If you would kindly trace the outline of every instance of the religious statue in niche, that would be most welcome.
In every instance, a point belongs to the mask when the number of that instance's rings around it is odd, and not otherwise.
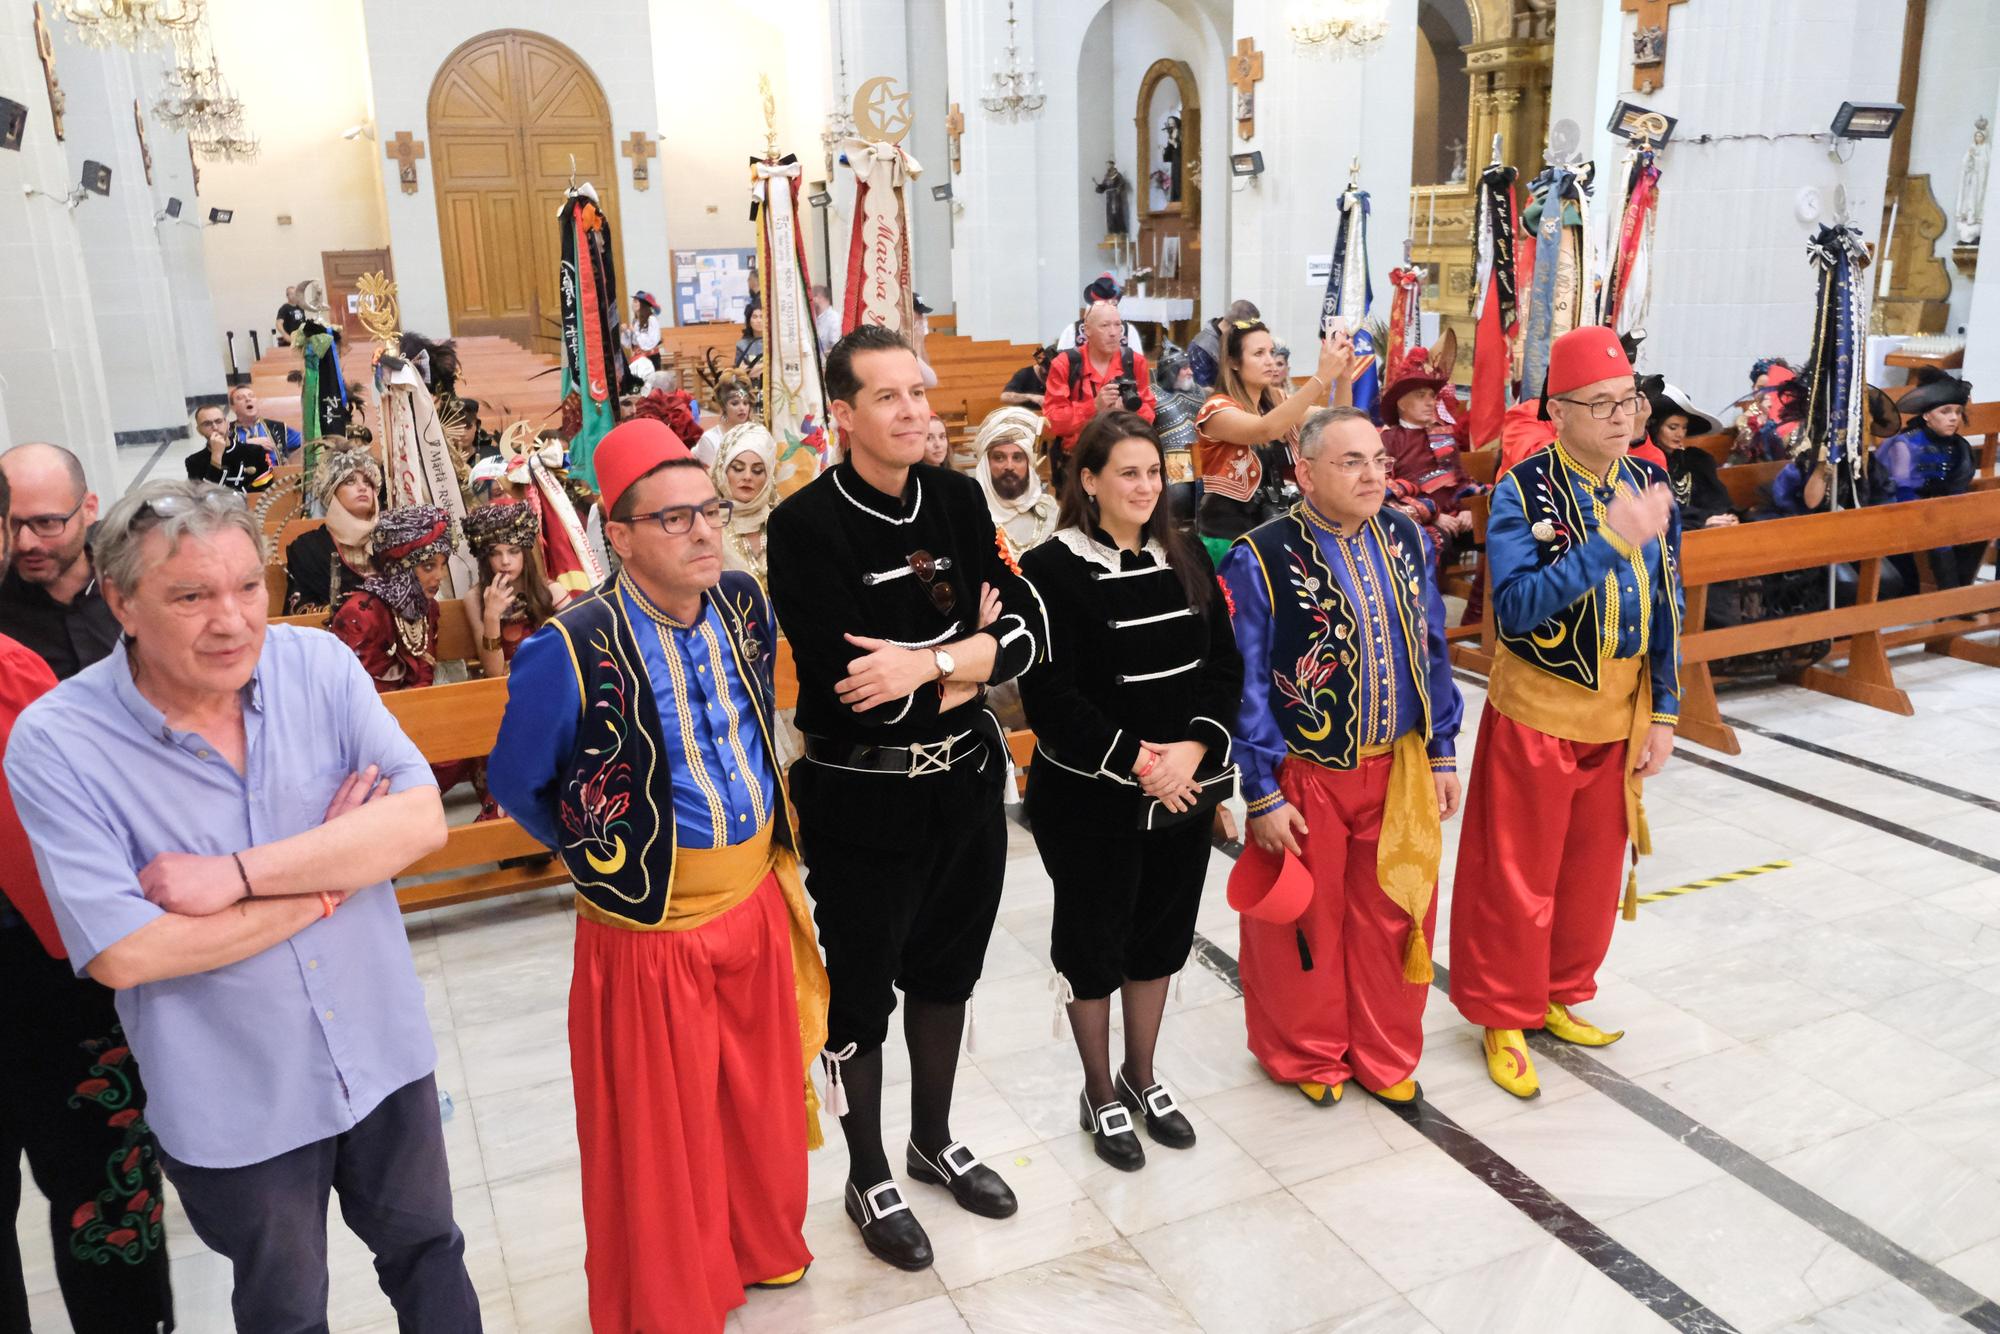
[[[1104,197],[1107,236],[1115,238],[1127,236],[1131,230],[1126,194],[1129,184],[1114,161],[1107,161],[1106,173],[1093,183],[1096,192]]]
[[[1666,29],[1661,25],[1642,25],[1636,30],[1633,41],[1634,59],[1635,66],[1653,66],[1664,64],[1666,44]]]
[[[1980,243],[1983,226],[1983,205],[1988,183],[1991,153],[1989,120],[1983,116],[1976,120],[1972,140],[1965,155],[1955,212],[1956,242],[1962,246],[1975,246]]]
[[[1451,163],[1446,184],[1461,184],[1466,181],[1467,171],[1467,145],[1463,139],[1454,139],[1448,146],[1448,150],[1451,154]]]
[[[1164,191],[1170,204],[1181,203],[1183,196],[1183,150],[1180,142],[1181,118],[1177,114],[1168,116],[1161,127],[1164,137],[1164,146],[1161,153],[1162,168],[1155,173],[1155,185]]]

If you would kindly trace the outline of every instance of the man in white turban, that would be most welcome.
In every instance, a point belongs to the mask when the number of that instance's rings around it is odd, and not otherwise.
[[[1010,562],[1051,536],[1057,525],[1058,502],[1044,487],[1034,465],[1034,448],[1043,428],[1043,419],[1025,408],[1010,406],[996,409],[984,419],[974,439],[977,458],[975,476],[985,496],[991,516],[1007,544]]]

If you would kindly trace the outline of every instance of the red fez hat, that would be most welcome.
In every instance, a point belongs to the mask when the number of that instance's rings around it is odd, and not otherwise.
[[[1312,879],[1305,866],[1289,851],[1267,852],[1247,840],[1228,879],[1227,898],[1230,907],[1247,916],[1278,924],[1293,923],[1303,914],[1312,897]]]
[[[592,464],[597,477],[601,502],[607,513],[615,507],[619,498],[633,483],[663,464],[693,457],[684,443],[665,423],[649,418],[635,418],[621,423],[605,435],[592,456]]]
[[[1632,378],[1634,371],[1615,331],[1606,326],[1593,325],[1576,328],[1556,339],[1551,347],[1545,394],[1550,399],[1598,382],[1619,377]]]

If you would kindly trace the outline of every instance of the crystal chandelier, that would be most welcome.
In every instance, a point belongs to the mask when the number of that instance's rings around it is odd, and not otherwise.
[[[120,46],[134,51],[165,44],[181,33],[191,31],[203,21],[203,0],[56,0],[56,13],[71,24],[80,40],[95,47]]]
[[[260,145],[254,136],[239,124],[222,128],[209,134],[190,135],[190,147],[205,160],[235,162],[253,159],[259,154]]]
[[[990,114],[1010,120],[1033,115],[1043,109],[1046,99],[1032,63],[1025,71],[1020,65],[1016,35],[1017,19],[1013,0],[1009,0],[1007,23],[1008,30],[1004,68],[995,69],[990,77],[989,90],[980,103]]]
[[[859,131],[851,110],[851,97],[845,60],[845,45],[840,3],[836,0],[832,12],[832,36],[838,58],[838,77],[833,93],[833,101],[820,135],[829,172],[838,155],[840,143],[859,137]]]
[[[165,75],[165,88],[153,107],[155,116],[162,124],[195,137],[211,137],[230,130],[240,130],[244,114],[244,104],[232,92],[222,74],[212,50],[203,53],[196,51],[194,42],[176,39],[176,46],[185,48],[173,68]]]
[[[1387,0],[1295,0],[1287,12],[1287,26],[1291,37],[1298,46],[1312,52],[1336,57],[1359,53],[1381,40],[1388,31]]]

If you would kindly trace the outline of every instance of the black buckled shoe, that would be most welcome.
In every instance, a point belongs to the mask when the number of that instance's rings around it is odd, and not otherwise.
[[[1169,1090],[1163,1084],[1155,1083],[1142,1092],[1134,1089],[1121,1067],[1114,1076],[1115,1090],[1120,1101],[1131,1112],[1142,1114],[1149,1137],[1159,1144],[1176,1149],[1192,1148],[1197,1138],[1194,1129]]]
[[[911,1179],[947,1188],[960,1207],[979,1216],[995,1219],[1008,1218],[1018,1212],[1018,1199],[997,1172],[986,1166],[962,1142],[952,1141],[933,1158],[927,1156],[912,1142],[907,1146],[906,1167]]]
[[[875,1256],[900,1269],[914,1272],[929,1268],[933,1262],[933,1252],[926,1232],[910,1210],[893,1180],[886,1180],[863,1191],[850,1180],[845,1187],[845,1210],[858,1227],[865,1245]]]
[[[1121,1102],[1114,1101],[1093,1109],[1086,1091],[1079,1095],[1080,1127],[1092,1134],[1094,1151],[1099,1158],[1118,1170],[1129,1172],[1136,1171],[1145,1166],[1145,1155],[1134,1128],[1131,1114]]]

